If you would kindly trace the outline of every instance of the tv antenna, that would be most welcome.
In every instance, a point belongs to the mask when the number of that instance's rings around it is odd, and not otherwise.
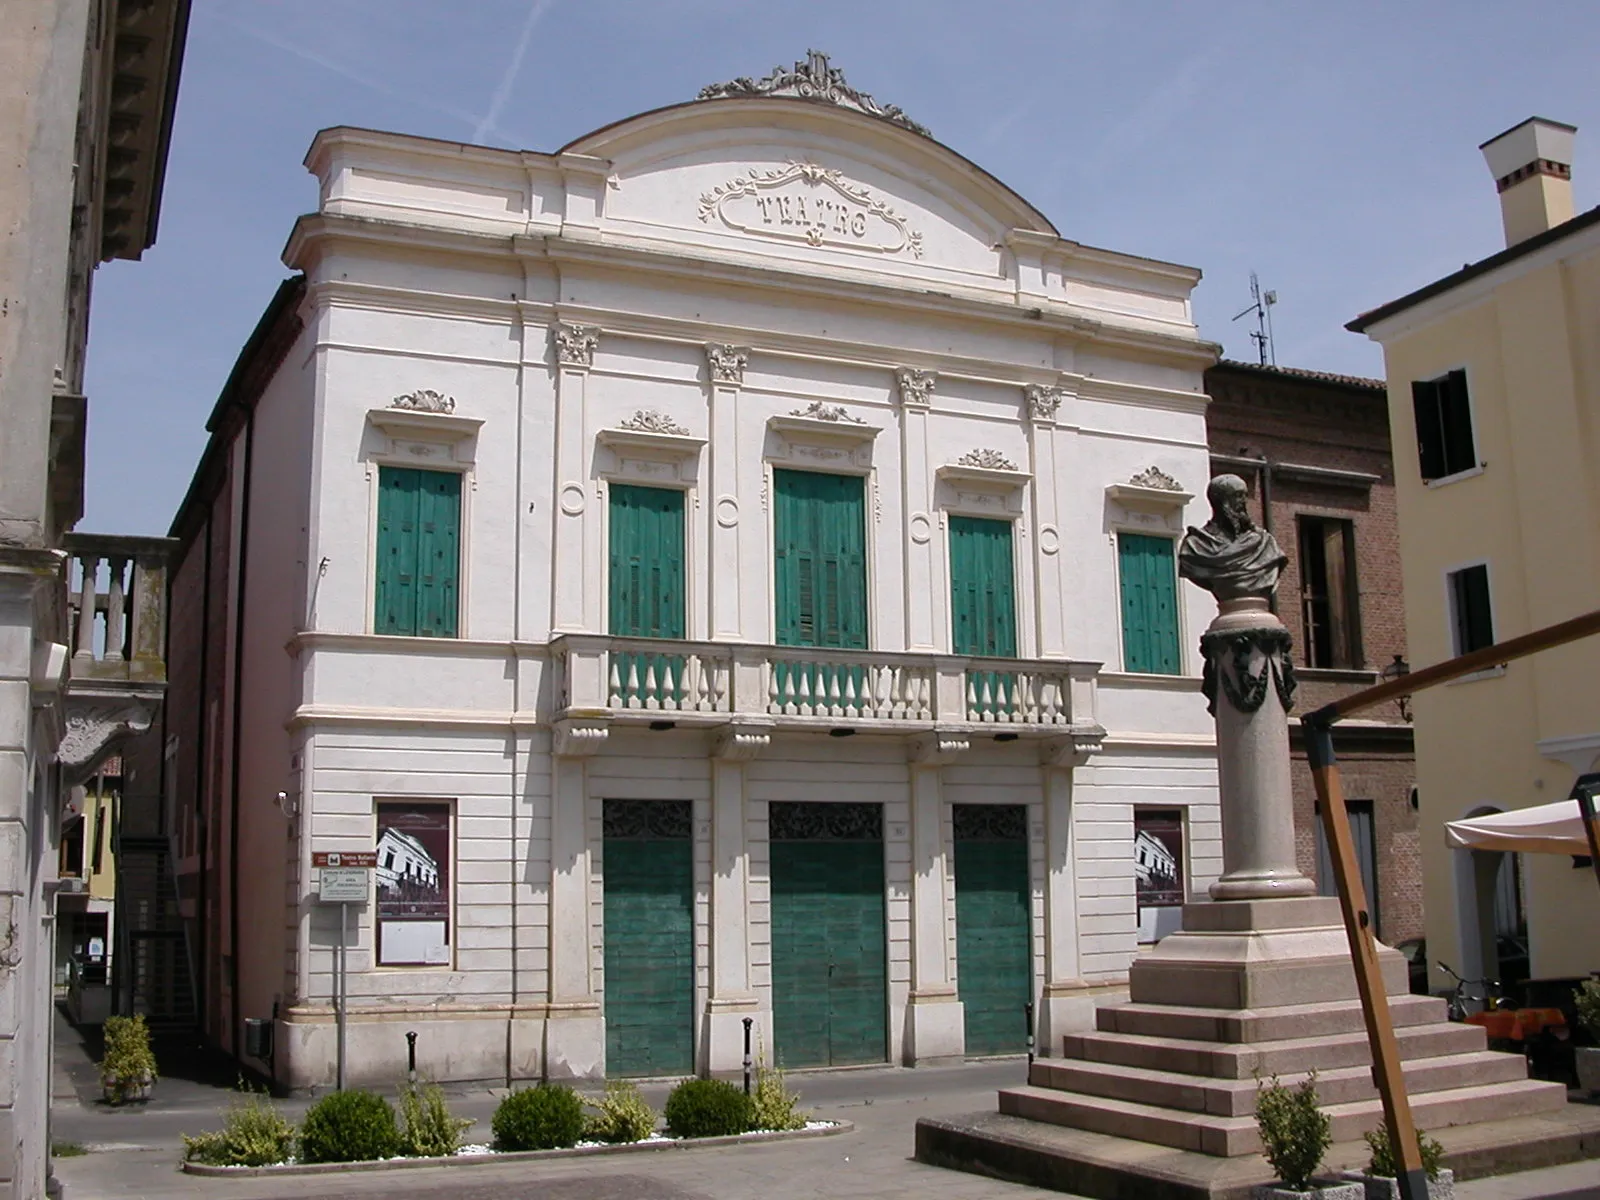
[[[1271,309],[1277,302],[1276,290],[1262,292],[1256,271],[1251,271],[1250,276],[1250,285],[1253,303],[1231,319],[1236,321],[1252,313],[1256,316],[1258,329],[1248,335],[1257,345],[1259,360],[1261,366],[1276,365],[1272,326]]]

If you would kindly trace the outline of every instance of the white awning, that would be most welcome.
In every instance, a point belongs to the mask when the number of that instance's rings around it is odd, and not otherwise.
[[[1447,843],[1453,848],[1548,853],[1570,855],[1588,855],[1589,849],[1577,799],[1568,799],[1544,805],[1470,818],[1446,823]]]

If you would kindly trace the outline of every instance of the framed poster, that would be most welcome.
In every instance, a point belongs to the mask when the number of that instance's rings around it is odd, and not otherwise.
[[[377,961],[380,966],[449,965],[451,934],[450,890],[451,808],[447,802],[379,801],[377,805],[377,833],[376,898],[377,908]]]
[[[1135,877],[1140,943],[1151,943],[1180,926],[1181,908],[1186,898],[1182,809],[1165,810],[1136,810],[1134,814],[1134,845]]]

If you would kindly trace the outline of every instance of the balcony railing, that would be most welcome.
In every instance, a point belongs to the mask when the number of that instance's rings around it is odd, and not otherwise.
[[[63,540],[69,555],[66,578],[69,612],[70,680],[78,681],[162,684],[166,679],[165,650],[167,567],[173,539],[72,533]]]
[[[717,724],[738,717],[755,717],[795,726],[838,725],[910,729],[935,725],[989,725],[1047,731],[1094,723],[1097,664],[786,646],[694,642],[568,634],[554,640],[559,710],[623,718],[664,714],[683,724]]]

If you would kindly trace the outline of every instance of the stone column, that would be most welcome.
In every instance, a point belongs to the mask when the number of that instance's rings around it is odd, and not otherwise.
[[[775,1065],[770,1010],[761,1010],[751,973],[748,915],[749,858],[745,820],[745,765],[771,743],[769,726],[740,723],[721,732],[713,742],[710,928],[710,985],[701,1038],[701,1067],[707,1074],[729,1074],[742,1071],[744,1018],[754,1019],[753,1049],[757,1044],[765,1048],[768,1066]]]
[[[935,548],[933,540],[936,529],[928,441],[929,408],[936,383],[935,372],[903,369],[896,373],[901,415],[901,463],[904,519],[906,644],[908,650],[938,649],[935,626]]]
[[[910,1067],[964,1058],[964,1010],[949,968],[949,890],[950,866],[944,841],[941,766],[970,748],[966,737],[935,733],[916,737],[910,745],[912,874],[911,914],[912,932],[911,979],[904,1060]]]
[[[1093,1002],[1081,977],[1075,851],[1074,768],[1086,758],[1069,739],[1047,744],[1042,754],[1042,778],[1045,813],[1045,981],[1037,1024],[1036,1047],[1046,1057],[1060,1053],[1061,1035],[1093,1026]]]
[[[588,560],[585,512],[589,499],[589,468],[585,408],[586,382],[600,334],[598,328],[559,322],[551,327],[558,367],[556,403],[554,529],[554,569],[552,577],[552,629],[557,632],[575,632],[602,628],[599,612],[600,598],[586,595],[590,568],[599,565]]]
[[[551,818],[551,874],[548,913],[549,947],[549,999],[544,1044],[544,1074],[547,1079],[587,1079],[605,1076],[605,1031],[600,1004],[593,987],[590,899],[592,872],[587,815],[586,758],[601,749],[607,736],[605,725],[566,720],[557,723],[553,744]]]
[[[711,387],[709,429],[709,489],[711,493],[708,573],[710,578],[710,612],[709,639],[744,641],[740,596],[739,493],[739,446],[737,436],[737,412],[739,392],[749,353],[748,348],[710,342],[705,346]]]
[[[1290,657],[1291,636],[1260,595],[1220,600],[1218,615],[1200,640],[1205,659],[1204,691],[1217,723],[1219,785],[1223,838],[1223,875],[1209,888],[1213,900],[1245,900],[1314,895],[1316,885],[1301,873],[1296,863],[1290,752],[1287,719],[1295,685]]]

